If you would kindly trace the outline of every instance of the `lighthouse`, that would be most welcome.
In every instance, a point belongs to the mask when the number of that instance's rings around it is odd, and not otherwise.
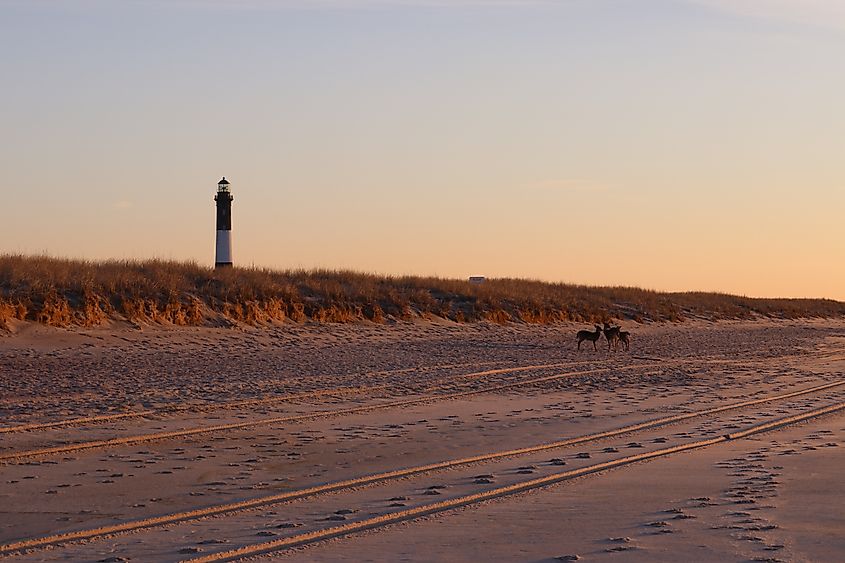
[[[216,247],[215,268],[233,267],[232,253],[231,230],[231,203],[233,198],[229,190],[229,183],[224,176],[218,183],[218,190],[215,196],[216,206]]]

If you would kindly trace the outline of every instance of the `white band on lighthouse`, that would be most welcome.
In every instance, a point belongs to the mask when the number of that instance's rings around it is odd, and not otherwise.
[[[232,265],[232,255],[231,230],[218,230],[216,233],[216,265]]]

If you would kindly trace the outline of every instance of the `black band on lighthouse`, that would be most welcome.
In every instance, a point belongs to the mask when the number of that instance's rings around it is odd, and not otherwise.
[[[231,217],[231,203],[233,199],[232,195],[227,192],[218,192],[215,197],[217,213],[217,230],[231,230],[232,226]]]

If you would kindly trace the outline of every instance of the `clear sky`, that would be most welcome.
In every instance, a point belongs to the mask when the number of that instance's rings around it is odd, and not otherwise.
[[[171,258],[213,263],[215,182],[224,175],[232,182],[234,251],[236,264],[291,268],[342,268],[396,274],[512,276],[591,284],[634,285],[663,290],[714,290],[758,296],[823,296],[845,300],[845,2],[833,0],[0,0],[0,172],[3,178],[0,251],[92,258]]]

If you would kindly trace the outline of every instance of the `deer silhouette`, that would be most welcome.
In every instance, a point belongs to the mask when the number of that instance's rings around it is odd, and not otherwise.
[[[620,331],[618,334],[618,340],[623,346],[624,351],[630,351],[630,332],[624,331]]]
[[[604,335],[608,343],[608,351],[610,351],[612,345],[614,350],[616,350],[618,344],[621,327],[619,326],[611,326],[605,321],[603,331]]]
[[[600,337],[602,333],[602,329],[599,325],[595,325],[595,333],[588,330],[582,330],[577,333],[578,350],[580,350],[581,343],[585,340],[591,341],[594,345],[594,349],[597,350],[596,342]]]

